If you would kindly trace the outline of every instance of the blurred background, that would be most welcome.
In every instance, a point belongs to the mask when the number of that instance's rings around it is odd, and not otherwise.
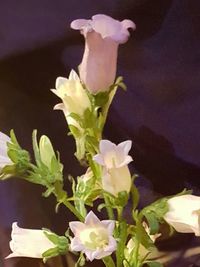
[[[200,89],[200,2],[195,0],[87,0],[26,0],[0,0],[0,131],[8,134],[13,127],[21,145],[31,151],[31,135],[33,129],[38,129],[38,135],[47,134],[50,138],[54,146],[61,153],[61,161],[65,164],[65,174],[80,175],[82,171],[73,155],[75,148],[72,138],[67,135],[67,126],[62,112],[53,111],[53,106],[60,101],[49,90],[55,87],[55,81],[58,76],[67,77],[72,68],[76,70],[81,61],[84,47],[83,37],[76,31],[70,30],[70,21],[79,18],[89,18],[95,14],[107,14],[119,20],[130,19],[136,23],[137,29],[126,44],[120,46],[118,60],[118,75],[122,75],[128,88],[127,93],[119,89],[112,105],[105,130],[105,138],[117,143],[130,138],[133,142],[133,147],[131,153],[134,161],[131,165],[132,170],[139,174],[137,184],[143,196],[140,203],[141,207],[164,195],[171,195],[181,191],[186,187],[193,190],[196,195],[200,195],[199,185],[200,175]],[[11,226],[12,222],[17,221],[22,228],[36,228],[47,227],[61,235],[65,232],[68,221],[73,218],[64,208],[60,208],[58,215],[54,213],[55,203],[55,198],[44,199],[40,196],[44,189],[39,186],[33,185],[15,178],[0,183],[0,266],[9,267],[43,266],[39,260],[19,259],[3,260],[9,253],[9,245]],[[179,235],[169,240],[163,241],[159,244],[161,251],[171,250],[170,257],[166,266],[178,266],[183,267],[200,266],[198,255],[200,253],[199,240],[190,235]],[[48,266],[69,266],[69,260],[59,258]]]

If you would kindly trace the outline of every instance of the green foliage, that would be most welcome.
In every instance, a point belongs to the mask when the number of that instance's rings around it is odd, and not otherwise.
[[[134,211],[137,207],[138,206],[140,197],[139,192],[136,186],[135,185],[135,180],[138,176],[137,175],[133,175],[132,178],[132,182],[131,191],[132,201],[133,209]]]
[[[148,223],[150,230],[150,234],[154,234],[158,232],[159,228],[159,222],[162,222],[165,214],[168,210],[167,198],[162,198],[151,204],[143,209],[141,213],[144,215],[148,222]]]
[[[64,236],[59,236],[54,233],[49,231],[49,230],[44,229],[44,233],[47,238],[54,244],[54,247],[46,251],[42,254],[44,262],[50,258],[60,255],[62,255],[66,254],[69,248],[69,240]]]
[[[13,130],[12,129],[10,133],[11,143],[10,141],[7,145],[8,149],[7,152],[8,156],[11,160],[14,163],[10,165],[6,165],[0,172],[0,178],[2,179],[6,179],[12,176],[17,176],[21,177],[27,175],[27,173],[30,168],[30,157],[29,152],[21,148],[16,138],[15,134]]]

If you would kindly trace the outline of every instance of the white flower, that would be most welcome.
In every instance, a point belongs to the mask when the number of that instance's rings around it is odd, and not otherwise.
[[[99,164],[106,167],[108,169],[116,168],[120,168],[127,165],[128,164],[133,160],[131,156],[128,155],[132,145],[132,142],[129,140],[123,142],[117,145],[108,140],[101,140],[100,143],[99,147],[100,153],[94,156],[93,159],[95,161]]]
[[[86,92],[81,83],[79,78],[77,74],[73,69],[70,73],[69,78],[58,77],[56,80],[56,89],[54,89],[50,90],[60,98],[62,99],[63,103],[58,104],[53,108],[63,110],[69,125],[73,125],[77,127],[77,123],[73,118],[69,117],[70,112],[71,113],[75,113],[81,116],[82,116],[84,112],[86,109],[91,107],[90,101]]]
[[[16,222],[12,224],[12,231],[11,236],[12,240],[10,242],[10,248],[13,252],[6,257],[6,258],[19,257],[21,257],[42,258],[43,253],[51,248],[54,248],[55,246],[45,235],[43,230],[24,229],[19,227],[18,226]]]
[[[200,197],[198,196],[191,195],[187,194],[189,195],[183,195],[174,197],[168,200],[169,210],[165,215],[164,218],[170,225],[174,227],[177,232],[186,233],[195,233],[196,236],[200,236]]]
[[[94,213],[91,210],[87,215],[84,223],[78,221],[70,222],[69,226],[71,230],[74,234],[74,237],[71,242],[71,251],[80,251],[84,253],[90,261],[96,259],[100,259],[109,255],[116,250],[116,241],[112,236],[115,225],[115,222],[111,220],[106,220],[100,221]]]
[[[81,19],[74,20],[71,24],[71,28],[76,30],[80,30],[86,39],[84,55],[80,67],[80,77],[87,87],[92,93],[96,93],[100,91],[107,91],[113,83],[115,79],[116,74],[117,56],[118,45],[126,42],[130,35],[128,29],[129,28],[135,29],[136,27],[134,23],[130,20],[125,20],[121,21],[121,22],[110,17],[102,14],[94,15],[91,20]]]
[[[103,189],[108,192],[116,196],[117,196],[119,192],[123,191],[130,192],[131,184],[132,183],[131,179],[131,175],[127,165],[132,161],[132,157],[128,155],[129,150],[130,151],[132,143],[130,140],[121,143],[117,145],[113,143],[108,140],[101,140],[99,149],[100,153],[94,156],[93,159],[95,161],[99,164],[103,166],[102,185]]]
[[[8,148],[7,145],[8,141],[10,143],[11,141],[10,137],[9,137],[3,133],[1,131],[0,134],[0,170],[7,165],[9,165],[13,164],[13,163],[8,156],[7,152]]]
[[[108,170],[104,168],[103,167],[102,184],[102,188],[106,191],[117,197],[119,192],[126,191],[128,194],[130,191],[132,182],[131,177],[130,170],[129,172],[128,166],[124,166],[120,168],[113,168]]]

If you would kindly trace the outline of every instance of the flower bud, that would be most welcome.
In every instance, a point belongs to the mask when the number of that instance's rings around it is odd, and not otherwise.
[[[44,135],[42,136],[41,137],[39,143],[39,148],[41,160],[47,167],[50,167],[51,165],[51,161],[53,157],[56,157],[54,150],[50,141],[48,137]]]
[[[130,20],[124,20],[121,22],[110,17],[102,14],[94,15],[91,20],[82,19],[74,20],[71,24],[71,28],[81,31],[85,38],[85,49],[82,61],[80,67],[80,77],[82,81],[86,86],[89,91],[94,94],[104,91],[108,91],[110,86],[114,83],[116,73],[117,57],[118,45],[124,43],[128,40],[129,36],[128,28],[135,29],[135,24]]]

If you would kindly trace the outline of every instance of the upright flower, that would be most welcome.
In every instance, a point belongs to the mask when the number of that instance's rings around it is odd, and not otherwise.
[[[128,154],[131,148],[132,142],[129,140],[121,143],[117,145],[113,143],[108,140],[101,140],[99,149],[100,153],[94,156],[93,160],[97,162],[98,164],[103,166],[102,185],[103,189],[108,192],[116,196],[117,196],[119,192],[124,191],[129,193],[131,186],[131,177],[130,172],[128,168],[128,164],[132,161],[132,157]]]
[[[7,143],[11,142],[11,141],[10,137],[9,137],[3,133],[1,131],[0,133],[0,172],[1,170],[1,169],[7,165],[9,165],[13,164],[13,163],[10,159],[7,153],[8,149]]]
[[[58,109],[63,110],[64,113],[67,121],[69,125],[73,125],[79,128],[76,121],[74,119],[70,117],[70,113],[74,113],[80,116],[82,116],[84,112],[86,109],[91,107],[90,101],[86,92],[81,83],[79,78],[77,74],[73,69],[70,73],[69,78],[58,77],[56,81],[56,89],[55,89],[50,90],[55,94],[60,98],[61,98],[63,102],[55,106],[54,109]]]
[[[174,197],[168,200],[169,210],[165,215],[164,218],[165,219],[167,223],[174,227],[177,232],[186,233],[195,233],[196,236],[200,236],[200,197],[188,194],[189,195],[183,195]]]
[[[136,29],[136,27],[132,20],[126,20],[121,21],[121,22],[110,17],[102,14],[98,14],[93,16],[90,20],[83,19],[79,19],[75,20],[71,23],[71,28],[76,30],[80,30],[84,36],[86,41],[85,45],[85,49],[81,65],[80,66],[80,77],[84,84],[85,84],[89,91],[95,94],[101,91],[108,91],[110,86],[114,83],[115,78],[116,74],[117,56],[118,45],[125,43],[128,39],[130,34],[129,33],[128,28]]]
[[[15,221],[12,226],[12,231],[11,236],[12,240],[10,242],[10,248],[13,252],[6,257],[6,258],[19,257],[21,257],[42,258],[42,254],[46,251],[52,248],[56,248],[55,244],[50,241],[45,235],[43,230],[39,230],[25,229],[18,227],[17,223]]]
[[[84,223],[78,221],[70,222],[69,226],[74,235],[74,237],[71,242],[71,251],[80,251],[84,253],[91,262],[95,259],[100,259],[109,255],[116,250],[116,241],[112,236],[115,224],[114,221],[106,220],[100,221],[94,213],[91,210],[86,217]]]

